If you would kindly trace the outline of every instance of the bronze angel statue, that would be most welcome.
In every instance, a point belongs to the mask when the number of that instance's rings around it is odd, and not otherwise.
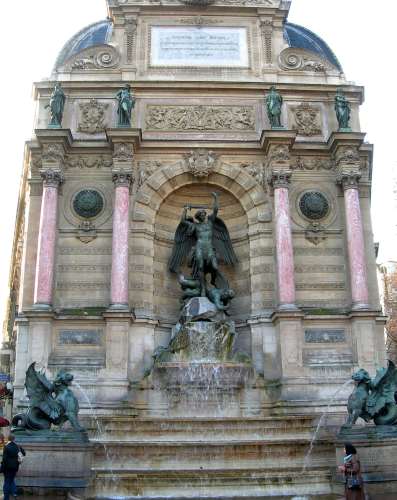
[[[73,380],[73,375],[62,370],[57,375],[53,382],[49,381],[43,372],[36,371],[34,362],[29,367],[26,373],[25,386],[29,402],[29,407],[26,413],[22,413],[15,415],[12,421],[13,431],[24,430],[49,430],[52,424],[62,427],[69,420],[73,430],[81,432],[84,431],[78,420],[79,403],[69,387]]]
[[[187,205],[184,208],[181,219],[175,233],[173,250],[169,263],[169,270],[174,273],[180,273],[180,269],[186,258],[192,270],[192,278],[199,281],[199,296],[206,297],[208,292],[206,278],[207,274],[211,274],[211,285],[222,288],[228,288],[227,280],[219,270],[219,263],[222,262],[227,265],[235,265],[238,261],[234,251],[228,230],[224,222],[218,216],[219,206],[217,193],[212,193],[213,201],[212,213],[207,216],[206,207]],[[193,218],[187,213],[193,208],[199,208]]]

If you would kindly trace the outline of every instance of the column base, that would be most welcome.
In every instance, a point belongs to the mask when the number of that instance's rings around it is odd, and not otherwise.
[[[33,305],[33,309],[39,311],[52,311],[52,305],[48,303],[36,303]]]
[[[369,304],[363,303],[354,303],[356,304],[352,304],[352,311],[363,310],[369,310],[370,308]]]
[[[127,303],[113,303],[112,305],[111,303],[108,309],[110,311],[125,311],[129,312],[129,304]]]
[[[298,311],[299,309],[295,304],[291,303],[292,304],[279,304],[277,308],[278,311]]]

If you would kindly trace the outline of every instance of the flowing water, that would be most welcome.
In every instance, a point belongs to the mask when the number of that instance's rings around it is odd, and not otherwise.
[[[322,414],[319,419],[318,424],[314,433],[307,453],[304,458],[304,462],[301,473],[304,474],[309,464],[309,461],[316,441],[321,428],[325,424],[327,416],[329,415],[330,407],[335,401],[337,397],[349,384],[353,383],[353,379],[349,379],[340,387],[338,389],[331,398],[331,399],[326,409]]]
[[[91,411],[91,415],[96,425],[99,438],[104,437],[104,432],[99,420],[96,415],[95,410],[87,393],[85,390],[78,382],[74,381],[74,384],[81,393],[88,405]],[[101,442],[106,456],[106,460],[108,464],[111,477],[111,481],[116,484],[118,481],[114,472],[113,465],[113,461],[110,453],[108,448],[104,442]]]

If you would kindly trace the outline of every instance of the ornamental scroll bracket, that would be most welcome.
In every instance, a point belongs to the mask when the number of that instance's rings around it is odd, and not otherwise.
[[[120,54],[118,50],[112,46],[107,44],[103,44],[91,48],[85,49],[67,60],[64,65],[64,69],[71,71],[101,70],[118,68],[120,61]]]
[[[278,63],[280,68],[285,71],[298,71],[302,72],[327,73],[335,73],[339,75],[340,71],[335,67],[330,64],[327,60],[318,56],[314,53],[303,49],[293,48],[287,48],[282,51],[279,56]]]

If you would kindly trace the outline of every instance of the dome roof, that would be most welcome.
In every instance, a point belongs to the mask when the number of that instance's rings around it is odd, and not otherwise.
[[[341,65],[333,52],[323,39],[314,33],[306,28],[286,21],[284,29],[284,38],[290,47],[304,49],[315,53],[328,61],[341,71],[343,71]]]
[[[109,20],[103,20],[85,27],[75,35],[65,44],[58,57],[55,64],[56,69],[72,56],[77,54],[83,50],[94,46],[108,43],[110,39],[112,31],[112,22]]]
[[[106,44],[110,39],[112,31],[112,22],[107,19],[90,25],[84,28],[70,39],[65,45],[58,56],[55,66],[56,68],[63,64],[69,58],[87,48],[97,45]],[[337,58],[328,45],[318,36],[309,30],[301,26],[292,23],[286,22],[284,29],[284,37],[289,46],[293,48],[301,48],[315,53],[327,60],[342,72],[342,68]]]

